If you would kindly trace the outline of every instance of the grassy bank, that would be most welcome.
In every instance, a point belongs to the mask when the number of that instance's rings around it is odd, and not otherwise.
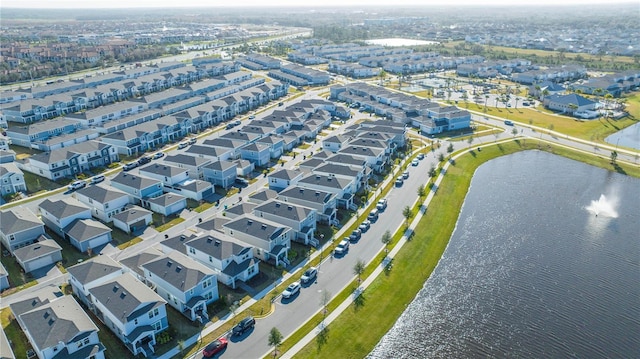
[[[364,300],[358,305],[350,308],[328,327],[327,335],[305,347],[296,357],[303,358],[322,358],[326,357],[347,358],[361,358],[366,356],[395,322],[399,316],[413,299],[431,273],[445,249],[457,221],[459,212],[474,172],[477,167],[488,160],[504,155],[527,149],[538,149],[538,141],[514,142],[492,146],[484,149],[481,153],[469,154],[458,159],[456,165],[449,168],[445,177],[430,205],[426,216],[419,222],[414,239],[404,246],[394,261],[394,267],[388,274],[378,277],[364,293]],[[540,149],[611,170],[612,166],[607,159],[597,158],[566,149],[544,144]],[[636,166],[625,166],[620,169],[631,176],[640,177],[640,169]],[[287,341],[283,345],[283,349],[293,344]],[[300,338],[301,334],[295,333],[291,338]]]
[[[605,138],[614,133],[638,122],[638,118],[633,116],[623,118],[618,120],[602,118],[591,120],[580,120],[566,116],[552,114],[542,109],[521,108],[513,109],[497,108],[489,106],[485,109],[484,104],[468,103],[468,109],[474,111],[511,120],[526,125],[531,125],[553,130],[576,138],[603,143]],[[629,100],[628,102],[635,112],[636,101],[639,100],[634,97],[634,100]]]

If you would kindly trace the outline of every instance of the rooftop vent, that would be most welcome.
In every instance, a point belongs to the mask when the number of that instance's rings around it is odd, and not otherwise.
[[[173,262],[172,261],[168,261],[166,265],[167,267],[171,267],[173,264]]]

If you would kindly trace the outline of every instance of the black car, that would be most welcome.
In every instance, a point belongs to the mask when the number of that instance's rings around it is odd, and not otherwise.
[[[143,156],[145,157],[141,157],[138,161],[138,164],[141,165],[147,164],[147,163],[151,162],[152,158],[148,156]]]
[[[233,329],[232,331],[233,335],[241,335],[249,329],[255,326],[255,320],[253,317],[249,316],[240,321]]]

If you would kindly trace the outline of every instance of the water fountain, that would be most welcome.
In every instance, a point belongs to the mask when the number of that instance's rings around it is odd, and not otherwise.
[[[612,218],[617,218],[618,214],[614,207],[615,207],[615,201],[608,200],[604,194],[602,194],[598,200],[592,200],[589,206],[586,207],[586,210],[592,213],[596,216],[604,216]]]

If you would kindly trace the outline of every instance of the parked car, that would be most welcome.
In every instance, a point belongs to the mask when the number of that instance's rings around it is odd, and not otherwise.
[[[152,157],[153,159],[157,159],[161,158],[165,155],[164,152],[156,152]]]
[[[399,187],[403,185],[404,180],[403,180],[402,176],[398,176],[400,177],[397,177],[395,182],[395,186]]]
[[[418,160],[422,160],[424,159],[424,155],[423,153],[419,153],[417,157]]]
[[[248,180],[240,177],[237,177],[235,181],[236,183],[237,184],[244,187],[248,186],[250,184]]]
[[[137,162],[131,162],[124,165],[123,166],[123,170],[125,171],[129,171],[139,166]]]
[[[384,211],[387,207],[387,199],[385,198],[381,198],[383,199],[379,199],[376,205],[376,208],[380,211]]]
[[[282,296],[283,298],[287,299],[292,297],[300,292],[301,285],[300,282],[293,282],[283,291]]]
[[[301,282],[306,284],[307,283],[311,282],[312,280],[316,278],[318,271],[316,267],[309,267],[304,273],[301,278]]]
[[[379,215],[379,211],[377,208],[372,210],[371,211],[367,217],[367,221],[368,220],[372,222],[378,221],[377,220]]]
[[[255,115],[251,115],[250,117],[249,115],[249,119],[255,119]]]
[[[152,161],[152,158],[149,156],[144,156],[137,160],[139,165],[143,165],[148,163]]]
[[[206,358],[210,358],[224,350],[228,345],[228,341],[226,338],[222,337],[218,339],[217,339],[206,346],[204,350],[203,351],[203,356]]]
[[[359,226],[359,228],[361,231],[363,233],[369,230],[371,223],[369,220],[364,220]]]
[[[355,242],[358,241],[361,237],[362,231],[358,228],[357,228],[353,230],[351,236],[350,234],[349,239],[351,242]]]
[[[187,144],[195,144],[197,142],[197,138],[196,137],[192,137],[190,138],[189,138],[187,142],[189,143]]]
[[[403,179],[408,179],[409,177],[409,171],[407,170],[405,170],[402,175]]]
[[[504,123],[505,125],[512,126],[514,125],[512,121],[508,120],[505,120]]]
[[[105,176],[103,175],[98,175],[91,178],[91,182],[92,184],[96,184],[101,182],[105,180]]]
[[[72,191],[83,188],[86,186],[86,182],[85,182],[81,180],[77,180],[68,185],[68,190],[71,191]]]
[[[182,149],[187,147],[189,144],[188,142],[184,141],[185,142],[180,142],[178,145],[178,149]]]
[[[255,320],[253,317],[249,316],[241,320],[237,325],[233,327],[232,332],[233,335],[241,335],[249,329],[255,326]]]
[[[418,159],[414,159],[413,161],[412,159],[411,165],[414,166],[418,166],[419,162],[419,160]]]
[[[234,126],[238,126],[241,125],[241,121],[239,120],[237,120],[233,122]]]
[[[344,239],[346,240],[343,240],[338,244],[334,250],[334,253],[337,255],[343,255],[347,253],[349,248],[349,243],[348,239]]]

